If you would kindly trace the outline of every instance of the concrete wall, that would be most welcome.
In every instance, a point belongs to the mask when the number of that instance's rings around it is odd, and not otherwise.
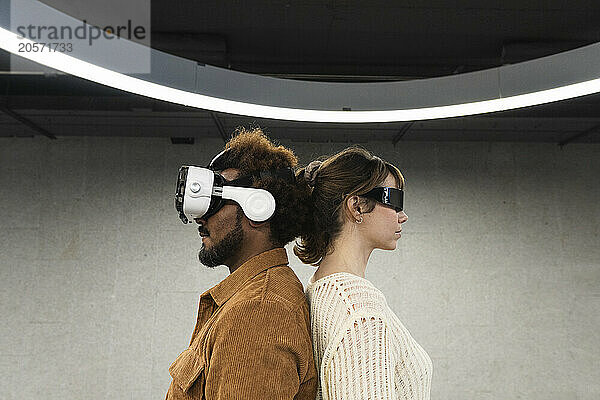
[[[365,146],[401,167],[407,178],[406,213],[410,216],[396,252],[374,252],[366,276],[387,295],[388,303],[434,360],[432,399],[490,399],[598,399],[600,395],[600,227],[600,145],[569,145],[562,149],[550,144],[476,143],[400,143],[396,147],[376,141]],[[208,270],[195,260],[200,243],[193,225],[182,226],[172,205],[177,168],[182,164],[205,164],[223,145],[218,141],[201,141],[194,145],[171,145],[167,139],[42,138],[0,138],[0,254],[0,377],[0,397],[7,399],[162,399],[170,382],[168,366],[187,345],[195,322],[198,295],[227,276],[226,268]],[[289,143],[305,163],[315,156],[340,150],[345,145]],[[293,267],[305,283],[314,269],[303,265],[290,253]]]

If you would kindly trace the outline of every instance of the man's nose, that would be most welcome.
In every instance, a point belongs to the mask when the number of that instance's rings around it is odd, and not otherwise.
[[[202,218],[195,218],[194,221],[199,225],[204,225],[206,224],[206,220]]]
[[[408,217],[403,210],[398,213],[398,219],[399,223],[403,223],[407,221]]]

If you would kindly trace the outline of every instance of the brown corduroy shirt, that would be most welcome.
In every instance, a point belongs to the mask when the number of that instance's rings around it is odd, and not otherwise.
[[[282,399],[315,400],[317,380],[313,357],[308,308],[302,286],[296,275],[289,266],[285,249],[277,248],[260,254],[248,260],[221,282],[200,296],[197,323],[188,349],[181,353],[169,368],[173,380],[166,395],[167,400],[192,399],[262,399]]]

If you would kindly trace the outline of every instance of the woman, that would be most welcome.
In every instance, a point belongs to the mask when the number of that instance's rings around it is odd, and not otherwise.
[[[293,250],[304,263],[319,266],[306,288],[310,309],[315,362],[320,376],[320,385],[316,399],[414,399],[418,400],[429,399],[432,369],[432,364],[428,355],[418,344],[388,306],[383,294],[364,278],[368,259],[374,249],[394,250],[407,216],[402,210],[403,176],[397,168],[361,148],[350,147],[322,162],[316,161],[297,173],[312,189],[311,199],[314,210],[313,226],[307,230]]]

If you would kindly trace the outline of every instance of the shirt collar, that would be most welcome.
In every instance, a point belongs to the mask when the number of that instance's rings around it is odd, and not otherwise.
[[[289,264],[285,248],[276,248],[256,255],[245,262],[226,278],[218,284],[209,290],[209,292],[219,307],[244,286],[246,282],[263,271],[276,266]]]

